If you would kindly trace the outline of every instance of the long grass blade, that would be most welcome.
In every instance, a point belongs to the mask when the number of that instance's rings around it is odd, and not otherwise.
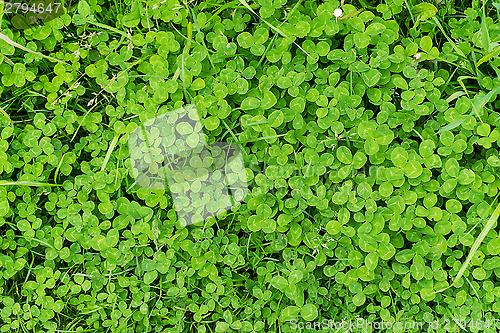
[[[64,153],[55,171],[54,176],[54,183],[58,184],[57,183],[57,179],[59,172],[61,166],[64,160],[64,158],[66,154],[67,153]]]
[[[101,169],[101,171],[104,171],[110,158],[113,151],[117,143],[120,136],[120,134],[116,134],[113,138],[111,142],[104,160]]]
[[[129,38],[126,32],[120,30],[105,24],[99,23],[95,21],[89,20],[87,22],[96,26],[100,28],[106,29],[121,35],[125,37],[125,38]]]
[[[246,143],[259,141],[264,140],[276,138],[282,137],[286,135],[287,134],[281,134],[279,135],[267,136],[258,138],[253,140],[248,141],[238,142],[238,144],[241,144]]]
[[[488,233],[496,222],[500,214],[500,203],[499,203],[489,219],[486,224],[482,231],[476,239],[471,248],[466,260],[463,264],[451,285],[441,290],[433,292],[438,293],[447,289],[455,285],[459,280],[462,276],[469,265],[477,250]]]
[[[272,29],[278,33],[283,37],[289,40],[292,40],[292,38],[288,36],[278,28],[274,26],[264,19],[259,16],[250,6],[247,2],[246,0],[239,0],[241,4],[242,4],[250,11],[265,23]],[[294,41],[292,41],[296,46],[308,56],[312,59],[315,59],[299,45]]]
[[[69,65],[71,65],[63,61],[53,57],[47,56],[41,53],[32,50],[24,46],[13,41],[7,36],[0,32],[0,40],[4,41],[8,44],[30,53],[40,56],[47,59]]]
[[[492,96],[497,93],[500,89],[499,85],[485,95],[480,97],[473,102],[472,107],[471,114],[472,114],[476,115],[481,121],[482,124],[483,122],[479,114],[479,110],[483,109],[485,107],[486,103],[488,103]],[[459,77],[459,82],[461,82],[460,78]]]
[[[8,120],[9,124],[9,126],[12,121],[10,117],[1,106],[0,109],[0,113],[4,115]]]
[[[56,184],[46,183],[34,181],[16,181],[4,180],[0,180],[0,186],[9,186],[14,185],[25,186],[33,186],[38,187],[47,186],[52,187],[57,186],[61,186],[63,185]]]
[[[490,218],[482,231],[478,236],[473,244],[468,256],[467,256],[466,260],[462,266],[454,280],[453,285],[459,280],[467,268],[474,255],[487,234],[491,229],[496,222],[500,214],[500,203],[499,203]]]
[[[441,128],[436,134],[439,134],[453,129],[457,127],[467,119],[470,117],[471,117],[470,113],[469,115],[463,117]]]
[[[483,50],[485,54],[490,52],[490,37],[486,21],[485,7],[486,1],[483,0],[482,11],[481,26],[482,42]],[[476,67],[477,69],[477,64]]]
[[[86,112],[79,125],[75,131],[70,141],[71,142],[74,140],[79,130],[88,114],[96,107],[98,106],[100,102],[96,102],[88,111],[84,108],[78,104],[76,105],[78,106],[83,110],[81,111],[86,111]]]
[[[230,127],[228,126],[224,120],[225,119],[221,119],[221,122],[226,128],[230,134],[234,141],[234,142],[238,142],[238,140],[236,136]],[[243,149],[242,148],[242,153],[245,155],[247,155],[246,151]]]
[[[458,54],[465,59],[467,59],[467,58],[463,52],[450,38],[446,33],[444,30],[444,29],[438,19],[434,16],[432,18],[436,24],[447,40],[451,45],[457,54]]]
[[[480,59],[479,60],[476,65],[476,69],[478,67],[482,64],[490,60],[491,58],[496,56],[500,54],[500,46],[498,46],[491,52],[487,54]]]
[[[449,96],[446,100],[447,103],[449,103],[454,100],[461,96],[465,95],[466,93],[463,91],[458,91]]]
[[[213,69],[215,70],[215,67],[205,42],[205,38],[201,38],[201,41],[204,48],[207,53],[207,57]],[[196,15],[193,9],[189,7],[190,10],[193,17],[194,23],[195,23],[195,27],[198,33],[202,33],[201,29],[198,22]],[[189,37],[190,39],[192,38],[190,37]]]

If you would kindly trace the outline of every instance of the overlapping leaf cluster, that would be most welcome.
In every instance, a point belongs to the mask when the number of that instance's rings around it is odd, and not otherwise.
[[[444,318],[495,319],[500,311],[499,261],[500,235],[491,229],[461,279],[453,288],[434,293],[450,285],[491,213],[500,185],[500,133],[498,129],[498,16],[496,6],[488,14],[476,4],[455,3],[465,8],[466,18],[455,18],[454,5],[391,0],[379,4],[343,3],[343,18],[332,15],[340,1],[240,1],[188,3],[171,0],[109,2],[82,0],[63,15],[39,27],[16,31],[4,17],[1,31],[6,38],[35,52],[28,52],[0,39],[0,232],[0,331],[5,332],[30,331],[113,332],[290,332],[289,321],[339,320],[361,316],[368,321],[431,321]],[[127,139],[141,122],[191,103],[198,108],[208,142],[228,141],[243,145],[250,189],[246,200],[229,211],[198,226],[180,227],[169,190],[136,188]],[[451,16],[447,32],[439,20]],[[39,53],[61,60],[55,64]]]

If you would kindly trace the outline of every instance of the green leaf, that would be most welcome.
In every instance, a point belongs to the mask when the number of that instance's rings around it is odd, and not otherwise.
[[[425,36],[421,38],[420,43],[420,47],[424,52],[428,52],[431,50],[432,46],[432,40],[429,36]]]
[[[475,180],[475,174],[472,170],[468,169],[462,169],[458,175],[457,180],[461,185],[468,185],[474,182]]]
[[[361,138],[366,139],[373,136],[374,135],[377,128],[376,124],[374,122],[366,121],[362,121],[358,126],[358,134],[359,134]]]
[[[458,177],[460,170],[460,166],[458,162],[455,158],[451,158],[447,160],[445,164],[445,170],[447,174],[454,178]]]
[[[196,78],[191,84],[190,88],[196,91],[197,90],[199,90],[205,88],[205,83],[203,79],[201,78]]]
[[[428,139],[426,140],[425,140],[420,143],[419,150],[420,155],[425,158],[432,156],[435,147],[435,143],[432,140]]]
[[[176,129],[181,135],[187,135],[192,133],[193,131],[193,127],[187,122],[179,122],[181,123],[177,124]]]
[[[408,84],[404,78],[400,76],[395,76],[393,79],[393,84],[394,82],[395,86],[404,90],[408,90]]]
[[[352,299],[354,305],[356,306],[360,306],[364,304],[366,300],[366,296],[361,292],[354,295]]]
[[[284,113],[280,110],[275,110],[270,114],[268,118],[268,125],[275,128],[281,126],[284,120]]]
[[[416,5],[411,8],[413,14],[414,14],[418,21],[424,21],[435,16],[436,15],[438,11],[436,7],[433,4],[425,2],[423,2]]]
[[[412,273],[413,278],[417,280],[418,281],[422,279],[424,277],[425,273],[425,264],[424,259],[418,254],[414,256],[412,266],[411,264],[410,271],[411,275]]]
[[[365,141],[364,146],[364,147],[366,154],[371,155],[375,155],[379,150],[379,146],[377,142],[372,138],[374,137],[370,137]]]
[[[280,321],[282,322],[286,322],[296,318],[300,311],[300,308],[296,306],[288,306],[282,310],[280,317]]]
[[[151,271],[149,271],[144,274],[144,282],[146,285],[150,285],[151,284],[155,281],[158,276],[158,272],[155,270]]]
[[[370,252],[365,258],[365,264],[369,271],[374,271],[378,264],[378,262],[379,256],[377,252]]]
[[[402,263],[406,263],[413,259],[415,252],[411,249],[405,249],[396,253],[395,258],[398,262]]]
[[[89,4],[84,0],[82,0],[78,2],[78,13],[80,14],[84,17],[88,17],[90,15],[91,11]]]
[[[250,110],[258,108],[260,105],[260,100],[254,97],[246,97],[241,104],[241,109],[244,110]]]
[[[318,317],[318,311],[316,305],[309,303],[307,304],[306,304],[301,308],[300,313],[302,317],[305,321],[312,321]]]
[[[360,48],[361,49],[367,47],[370,43],[370,36],[365,33],[362,33],[358,32],[354,34],[354,40],[356,47]]]
[[[500,252],[500,237],[497,236],[489,241],[487,245],[487,249],[490,255],[498,255]]]
[[[219,126],[220,125],[220,121],[218,117],[214,116],[209,116],[209,117],[205,119],[204,123],[207,130],[212,131],[216,130]]]
[[[97,251],[102,251],[108,248],[109,246],[106,237],[100,234],[94,236],[91,241],[92,248]]]
[[[276,104],[277,101],[275,95],[270,91],[265,91],[262,99],[261,106],[264,110],[268,109],[272,107]]]
[[[407,151],[403,148],[401,147],[397,147],[392,150],[391,155],[391,159],[394,165],[399,168],[403,168],[406,166],[408,159],[408,155]]]
[[[277,275],[276,275],[272,277],[271,281],[271,285],[276,288],[282,291],[288,286],[288,282],[284,277]]]
[[[353,162],[352,161],[353,157],[351,152],[348,148],[344,146],[340,146],[337,150],[336,155],[339,160],[343,163],[345,164],[349,164]]]
[[[394,138],[394,134],[392,130],[389,128],[387,124],[382,124],[382,125],[378,127],[375,133],[375,137],[374,139],[378,144],[383,145],[388,145],[392,142]]]
[[[140,22],[141,17],[140,12],[140,10],[141,6],[139,1],[136,0],[132,2],[130,13],[126,14],[123,18],[123,25],[126,27],[130,28],[137,27]]]
[[[6,216],[9,211],[10,206],[8,201],[6,200],[0,200],[0,217]]]
[[[376,85],[379,81],[381,78],[381,73],[377,70],[372,68],[368,71],[360,73],[363,80],[368,87],[372,87]]]
[[[404,170],[405,175],[409,178],[417,178],[422,174],[423,170],[422,165],[418,162],[414,160],[411,160],[405,165]]]

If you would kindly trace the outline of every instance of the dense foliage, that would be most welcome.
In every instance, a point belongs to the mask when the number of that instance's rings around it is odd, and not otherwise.
[[[465,324],[468,331],[496,332],[494,319],[500,319],[500,235],[495,231],[500,180],[500,133],[498,129],[500,42],[500,4],[493,2],[390,0],[381,2],[291,1],[281,0],[186,2],[175,0],[121,1],[81,0],[40,25],[15,28],[11,13],[0,14],[0,332],[292,332],[291,320],[306,322],[363,318],[373,322],[451,322],[435,332],[458,332]],[[135,188],[128,146],[129,134],[148,119],[193,103],[199,112],[207,142],[234,142],[243,147],[250,194],[227,212],[198,225],[180,226],[169,190]],[[493,321],[489,329],[478,326],[487,320]]]

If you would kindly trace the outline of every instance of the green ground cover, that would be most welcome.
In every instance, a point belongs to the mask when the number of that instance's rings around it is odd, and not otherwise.
[[[23,10],[29,6],[0,5],[0,332],[314,332],[310,323],[361,319],[373,323],[420,323],[424,326],[383,328],[384,332],[496,332],[500,315],[500,236],[497,230],[500,156],[499,112],[500,72],[500,2],[459,0],[427,2],[416,0],[355,1],[263,0],[254,1],[88,0],[64,4],[55,12],[56,2],[34,0],[49,16]],[[128,141],[131,134],[149,119],[189,105],[196,106],[207,144],[226,142],[242,147],[249,194],[227,211],[194,225],[180,226],[170,190],[136,187]],[[350,327],[352,332],[376,332],[377,326]],[[184,125],[176,130],[189,134],[192,129]]]

